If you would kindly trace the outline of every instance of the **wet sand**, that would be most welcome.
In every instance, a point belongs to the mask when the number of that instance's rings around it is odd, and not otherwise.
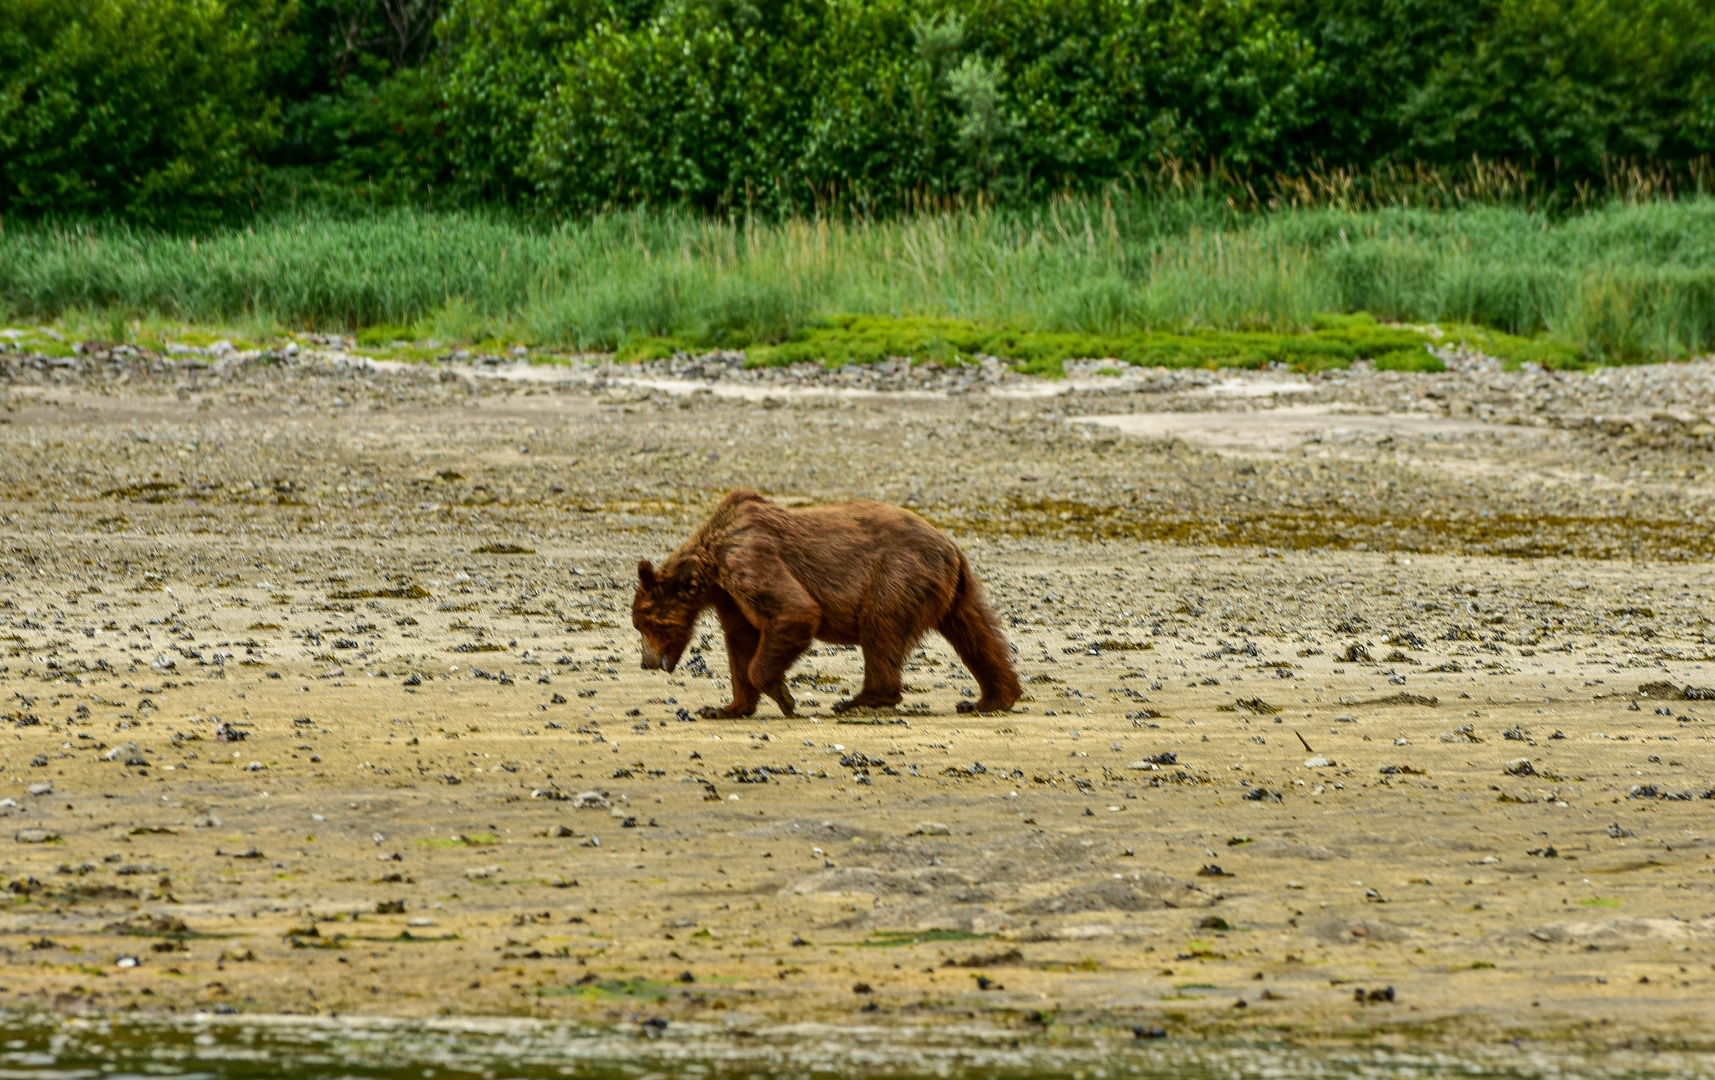
[[[430,1016],[489,1014],[618,1023],[997,1025],[1032,1034],[1083,1030],[1448,1045],[1522,1037],[1583,1045],[1706,1045],[1715,983],[1715,762],[1709,559],[1707,365],[1634,374],[1630,388],[1540,386],[1540,375],[1354,376],[1292,391],[1149,385],[1058,394],[710,394],[597,380],[512,380],[428,369],[369,371],[309,364],[207,370],[187,364],[133,379],[11,368],[0,440],[0,603],[6,719],[2,1003],[76,1013],[225,1011]],[[1005,717],[957,714],[975,686],[939,638],[922,643],[897,711],[837,718],[829,708],[862,677],[856,651],[820,645],[793,670],[801,716],[695,720],[698,707],[726,702],[726,658],[714,620],[676,675],[640,671],[628,611],[636,560],[669,552],[727,489],[744,484],[791,503],[866,496],[914,506],[965,545],[1015,646],[1029,697]]]

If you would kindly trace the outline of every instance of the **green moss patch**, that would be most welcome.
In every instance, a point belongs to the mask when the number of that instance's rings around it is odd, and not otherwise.
[[[1576,346],[1546,337],[1526,338],[1479,326],[1456,325],[1444,328],[1443,342],[1469,348],[1502,360],[1505,370],[1516,371],[1529,362],[1555,370],[1584,370],[1595,366],[1591,358]]]
[[[641,978],[593,980],[564,987],[544,988],[537,993],[544,997],[576,997],[594,1001],[622,999],[665,1001],[678,989],[672,983]]]
[[[1431,339],[1423,332],[1381,326],[1365,316],[1330,318],[1303,332],[1271,332],[1195,330],[1181,332],[1143,331],[1120,334],[1071,333],[985,326],[965,320],[841,316],[820,322],[781,345],[753,348],[748,355],[752,366],[777,366],[816,361],[833,367],[900,357],[949,365],[972,363],[978,355],[1000,357],[1022,372],[1051,377],[1062,377],[1064,361],[1080,359],[1111,360],[1134,366],[1180,368],[1261,368],[1277,362],[1304,371],[1347,367],[1354,361],[1408,348],[1423,349]]]
[[[1263,546],[1297,550],[1313,549],[1399,551],[1426,553],[1454,552],[1528,558],[1567,556],[1579,558],[1653,558],[1677,561],[1715,556],[1715,538],[1696,518],[1656,519],[1618,515],[1499,514],[1470,517],[1433,511],[1426,514],[1398,507],[1367,514],[1349,511],[1325,514],[1293,510],[1263,511],[1243,516],[1166,512],[1147,504],[1106,504],[1016,498],[997,503],[924,507],[921,513],[938,527],[966,535],[1121,539],[1192,544]]]
[[[749,367],[770,367],[814,363],[833,368],[900,358],[952,367],[970,364],[985,356],[999,358],[1020,372],[1049,377],[1063,377],[1065,361],[1112,360],[1102,373],[1121,374],[1124,364],[1135,367],[1256,369],[1278,364],[1303,373],[1348,368],[1355,360],[1373,361],[1379,370],[1417,372],[1443,372],[1446,366],[1428,350],[1433,344],[1462,344],[1516,364],[1533,362],[1555,367],[1579,366],[1584,362],[1575,348],[1546,340],[1529,340],[1470,326],[1438,335],[1430,329],[1387,325],[1364,313],[1317,316],[1310,327],[1292,331],[1195,329],[1138,331],[1114,334],[1073,333],[989,325],[962,319],[844,315],[819,319],[779,344],[751,346],[746,352]],[[636,338],[619,349],[618,360],[630,362],[666,359],[681,351],[696,353],[709,347],[707,342],[677,337]]]

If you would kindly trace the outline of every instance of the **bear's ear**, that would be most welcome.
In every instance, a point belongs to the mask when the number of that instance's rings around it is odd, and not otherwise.
[[[657,582],[655,571],[650,561],[642,559],[638,565],[638,574],[641,585],[646,589],[653,589]]]
[[[677,586],[687,592],[699,592],[704,584],[704,567],[701,559],[696,556],[689,556],[680,561],[675,570],[675,577]]]

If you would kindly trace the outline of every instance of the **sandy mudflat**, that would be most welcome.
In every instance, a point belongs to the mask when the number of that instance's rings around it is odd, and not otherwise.
[[[1710,366],[1585,375],[1350,376],[1286,390],[1141,381],[1062,394],[720,394],[575,381],[312,364],[59,370],[12,362],[0,432],[0,678],[5,696],[0,1003],[72,1012],[202,1010],[726,1021],[737,1027],[796,1019],[910,1025],[976,1019],[1040,1033],[1052,1025],[1448,1042],[1540,1036],[1600,1044],[1708,1044],[1715,1016],[1715,643],[1711,643]],[[636,559],[664,555],[735,485],[799,503],[865,495],[914,506],[965,543],[1014,642],[1030,696],[1010,716],[957,715],[975,685],[936,638],[912,662],[905,707],[852,721],[828,710],[861,675],[857,652],[820,646],[794,670],[802,716],[692,721],[699,706],[724,703],[726,659],[715,624],[678,675],[640,672],[628,611]]]

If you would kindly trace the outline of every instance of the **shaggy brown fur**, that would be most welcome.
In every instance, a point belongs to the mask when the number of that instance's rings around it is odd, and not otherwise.
[[[642,636],[642,667],[672,671],[690,640],[699,613],[713,606],[725,634],[733,681],[732,703],[703,713],[733,718],[752,714],[763,692],[774,698],[788,716],[795,706],[785,684],[786,671],[814,640],[862,647],[866,667],[863,688],[834,709],[896,705],[902,698],[901,670],[910,651],[925,632],[935,628],[953,647],[982,688],[975,711],[1007,711],[1022,693],[1008,647],[967,559],[952,540],[907,510],[867,500],[803,509],[782,508],[750,490],[734,490],[692,536],[657,569],[641,561],[632,619]]]

